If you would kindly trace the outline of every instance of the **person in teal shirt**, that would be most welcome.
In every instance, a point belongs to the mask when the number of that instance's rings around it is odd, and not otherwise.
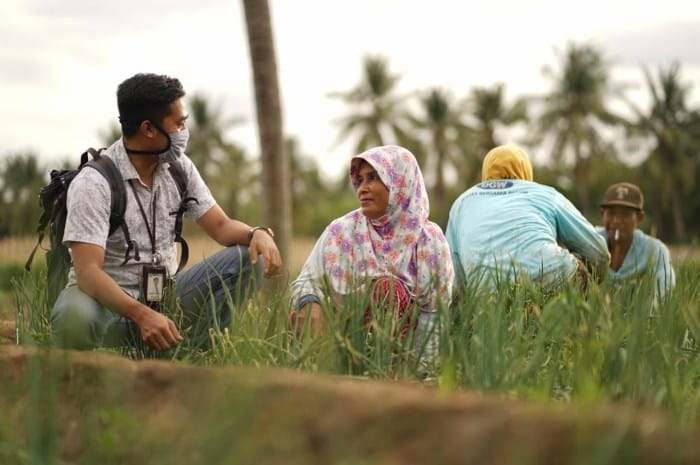
[[[638,186],[624,181],[608,187],[600,204],[600,209],[603,225],[596,228],[597,232],[604,238],[611,255],[610,265],[608,275],[615,283],[636,282],[647,275],[653,276],[656,282],[655,287],[658,296],[663,298],[675,285],[675,273],[671,264],[669,250],[661,241],[646,234],[638,228],[645,218],[644,208],[644,197]]]
[[[451,250],[456,277],[456,289],[465,285],[475,285],[480,291],[493,292],[499,288],[499,281],[515,282],[522,279],[529,279],[548,292],[554,292],[578,274],[587,281],[590,269],[598,269],[602,272],[607,268],[610,256],[604,240],[573,204],[554,188],[534,182],[532,167],[528,154],[518,146],[510,144],[493,148],[484,158],[482,169],[482,182],[462,193],[452,205],[446,230],[446,237]]]

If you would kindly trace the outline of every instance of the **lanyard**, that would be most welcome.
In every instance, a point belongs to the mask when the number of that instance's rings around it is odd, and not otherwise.
[[[129,183],[140,210],[141,215],[147,230],[151,244],[152,258],[152,263],[156,265],[160,264],[161,259],[160,255],[157,251],[156,242],[156,204],[157,190],[153,194],[153,199],[151,205],[152,220],[151,221],[153,227],[151,228],[145,211],[134,186],[133,180],[129,180]]]

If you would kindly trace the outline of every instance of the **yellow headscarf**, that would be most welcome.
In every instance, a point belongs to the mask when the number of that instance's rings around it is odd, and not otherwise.
[[[533,169],[528,154],[521,148],[513,144],[499,146],[494,148],[488,152],[483,161],[482,170],[482,181],[497,179],[517,179],[533,181]]]

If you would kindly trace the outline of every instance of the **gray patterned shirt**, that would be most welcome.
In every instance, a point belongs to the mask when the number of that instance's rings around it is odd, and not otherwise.
[[[71,242],[83,242],[97,245],[105,249],[104,271],[131,294],[136,295],[142,273],[142,265],[152,263],[152,248],[149,233],[130,183],[132,183],[146,214],[149,226],[153,230],[152,219],[155,207],[155,239],[157,252],[163,257],[162,262],[172,276],[177,268],[177,257],[174,230],[175,216],[169,214],[179,209],[180,197],[177,185],[167,168],[169,161],[161,162],[155,170],[152,189],[142,183],[134,167],[130,162],[121,139],[101,153],[114,161],[122,175],[127,196],[125,218],[131,239],[139,246],[140,260],[136,261],[132,250],[129,262],[122,266],[127,248],[125,237],[121,227],[108,237],[111,197],[109,182],[97,170],[90,168],[83,169],[75,178],[69,187],[67,201],[67,217],[63,241],[70,249]],[[195,221],[215,205],[215,200],[192,161],[184,154],[173,161],[181,164],[187,180],[187,196],[196,198],[198,203],[191,202],[184,216]],[[77,284],[74,269],[69,272],[68,286]]]

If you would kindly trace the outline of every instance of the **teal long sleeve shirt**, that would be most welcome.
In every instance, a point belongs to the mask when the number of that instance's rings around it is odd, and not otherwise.
[[[655,277],[658,296],[662,297],[675,286],[675,273],[671,263],[669,250],[661,241],[646,234],[637,228],[633,235],[632,243],[623,261],[622,265],[617,271],[609,269],[608,274],[614,282],[628,282],[640,278],[648,272]],[[607,243],[609,238],[603,226],[597,226],[596,230]]]
[[[609,263],[610,257],[605,241],[573,204],[554,188],[529,181],[504,179],[486,181],[476,185],[465,192],[456,200],[451,208],[446,234],[451,251],[458,285],[464,285],[465,280],[477,279],[479,288],[493,290],[501,279],[514,281],[523,274],[547,289],[556,288],[575,274],[578,263],[572,252],[595,265],[604,267]]]

